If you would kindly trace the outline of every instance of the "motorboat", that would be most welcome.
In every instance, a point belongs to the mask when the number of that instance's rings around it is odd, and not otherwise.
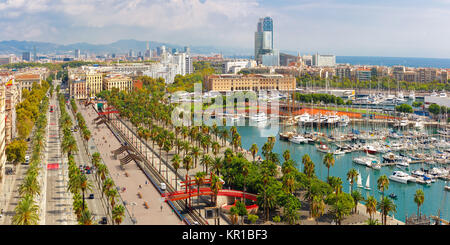
[[[409,95],[409,99],[414,100],[415,100],[416,96],[415,98],[415,92],[413,91],[411,91]]]
[[[413,177],[406,173],[401,171],[394,171],[392,175],[389,176],[389,180],[390,179],[397,182],[406,184],[408,181],[412,181]],[[415,182],[414,180],[413,182]]]
[[[372,145],[366,145],[364,148],[364,152],[371,154],[375,154],[377,153],[377,149]]]
[[[250,117],[251,120],[257,122],[263,122],[268,120],[268,119],[267,115],[263,112],[259,112],[261,113],[257,113],[257,114]]]
[[[327,124],[335,124],[339,122],[339,117],[336,115],[332,115],[328,116],[328,117],[326,121]]]
[[[409,163],[406,161],[402,160],[397,162],[396,161],[396,166],[399,167],[409,167]]]
[[[312,122],[312,118],[311,117],[308,113],[305,113],[295,118],[297,121],[299,125],[304,125],[302,124],[310,123]]]
[[[439,95],[439,97],[447,97],[447,94],[445,92],[441,92]]]
[[[339,148],[340,149],[336,149],[333,153],[335,155],[343,155],[348,152],[344,150],[343,150]]]
[[[397,195],[395,193],[391,193],[389,196],[390,198],[395,199],[397,198]]]
[[[369,167],[372,167],[374,165],[379,164],[379,163],[378,159],[368,156],[361,156],[363,157],[358,157],[353,159],[353,163],[354,161],[355,163]]]
[[[290,138],[289,139],[290,142],[297,144],[308,143],[308,139],[307,139],[301,135],[295,135]]]
[[[320,152],[327,153],[331,152],[330,151],[329,147],[325,144],[319,144],[321,145],[317,146],[317,150]]]

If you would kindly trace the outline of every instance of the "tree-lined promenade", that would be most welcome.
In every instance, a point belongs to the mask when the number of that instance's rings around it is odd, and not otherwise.
[[[42,199],[41,187],[43,183],[40,183],[38,177],[42,168],[45,164],[41,162],[43,159],[43,151],[45,151],[45,138],[47,122],[46,112],[50,101],[46,95],[50,86],[47,82],[43,82],[42,85],[33,86],[31,92],[25,94],[24,101],[17,105],[16,109],[19,109],[22,120],[27,118],[28,122],[20,122],[21,128],[19,139],[8,146],[6,152],[9,161],[12,161],[16,166],[19,162],[23,162],[26,149],[26,144],[24,139],[28,137],[33,126],[28,130],[29,125],[24,123],[34,123],[35,127],[35,133],[31,142],[33,151],[30,158],[29,167],[23,180],[19,188],[19,193],[21,198],[14,210],[15,214],[12,220],[12,224],[17,225],[38,225],[40,218],[40,208],[36,198],[38,197]]]
[[[177,172],[182,170],[197,182],[197,187],[201,186],[206,175],[211,175],[212,181],[210,188],[215,194],[222,188],[241,190],[257,194],[259,211],[257,220],[253,215],[251,220],[272,221],[281,221],[291,224],[296,224],[314,219],[319,223],[324,215],[339,225],[348,217],[354,216],[357,204],[365,200],[357,190],[349,194],[342,191],[342,179],[330,175],[327,182],[320,181],[315,174],[314,165],[307,154],[302,158],[303,172],[298,171],[299,167],[287,150],[282,157],[272,151],[275,143],[275,137],[269,137],[267,142],[260,149],[254,144],[248,152],[241,150],[241,138],[235,126],[228,130],[215,125],[189,126],[174,126],[171,121],[171,116],[174,106],[168,103],[164,96],[164,88],[154,84],[150,84],[142,89],[129,93],[116,91],[103,91],[100,95],[118,110],[122,119],[130,122],[141,139],[159,153],[160,161],[152,158],[152,164],[158,168],[162,163],[161,158]],[[378,209],[384,214],[391,215],[395,210],[389,205],[393,202],[388,199],[391,203],[381,206],[377,206],[374,212]],[[239,212],[237,207],[230,212],[230,217],[233,222],[236,215],[241,216],[247,215],[244,211]],[[328,155],[323,161],[330,169],[335,161]],[[307,219],[302,221],[300,214],[305,207],[309,210]],[[256,155],[260,150],[264,158],[256,160]],[[215,205],[217,199],[214,195],[210,202]],[[219,179],[225,180],[225,186],[221,186]],[[373,224],[374,220],[366,219],[368,223]],[[277,170],[281,165],[281,171]]]

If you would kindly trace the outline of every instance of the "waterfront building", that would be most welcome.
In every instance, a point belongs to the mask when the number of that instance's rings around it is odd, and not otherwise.
[[[393,78],[399,81],[405,80],[404,79],[404,74],[406,70],[404,66],[394,66],[390,69],[392,70],[392,74]]]
[[[312,60],[312,66],[321,67],[335,67],[336,65],[336,59],[335,55],[321,55],[317,53],[313,55]]]
[[[428,83],[437,80],[437,69],[433,68],[420,68],[418,69],[417,70],[417,82]]]
[[[127,76],[125,76],[118,74],[113,74],[106,76],[103,83],[103,89],[106,90],[113,90],[111,89],[116,88],[122,91],[131,91],[133,87],[133,82],[131,78]]]
[[[15,81],[21,84],[22,85],[20,85],[22,89],[26,89],[30,91],[31,91],[33,84],[36,83],[40,85],[41,85],[41,80],[43,80],[42,74],[30,73],[25,73],[23,74],[19,74],[15,75]]]
[[[340,78],[342,80],[344,78],[351,78],[351,72],[352,70],[350,66],[339,66],[335,68],[336,76]]]
[[[360,68],[356,69],[356,79],[360,81],[370,81],[371,79],[371,75],[372,73],[370,69],[366,68]]]
[[[441,70],[440,72],[439,81],[442,82],[447,83],[449,79],[448,70]]]
[[[409,71],[405,71],[404,76],[403,74],[404,81],[411,82],[416,82],[417,80],[417,73],[415,71],[411,71],[407,70]]]
[[[225,92],[232,91],[251,91],[272,90],[287,91],[291,91],[295,90],[296,86],[296,81],[295,77],[289,76],[285,76],[278,74],[262,74],[240,75],[220,74],[222,75],[213,75],[209,76],[206,80],[206,89],[209,91]]]

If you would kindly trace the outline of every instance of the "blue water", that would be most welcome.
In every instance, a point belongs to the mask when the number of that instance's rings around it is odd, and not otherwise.
[[[341,64],[362,65],[368,65],[389,66],[400,65],[408,67],[423,67],[446,68],[450,68],[450,59],[436,58],[427,58],[405,57],[387,57],[365,56],[336,56],[336,63]]]
[[[397,194],[397,199],[392,199],[397,207],[397,211],[394,216],[398,220],[405,221],[406,214],[409,216],[417,213],[417,206],[413,201],[415,193],[417,189],[423,189],[425,194],[425,201],[421,208],[421,213],[428,215],[437,215],[438,210],[441,209],[441,217],[447,220],[450,219],[449,207],[450,201],[450,193],[444,190],[445,181],[438,180],[430,186],[427,186],[414,183],[403,184],[392,181],[390,181],[389,189],[384,192],[386,196],[392,193]],[[340,177],[343,181],[343,191],[350,192],[350,184],[346,179],[346,175],[349,169],[354,168],[358,170],[361,174],[363,186],[365,185],[368,175],[370,175],[370,183],[372,190],[368,191],[367,190],[358,188],[365,198],[369,194],[374,196],[380,201],[381,194],[376,187],[377,179],[382,175],[390,176],[392,172],[399,169],[394,166],[384,167],[380,170],[375,170],[353,163],[352,158],[365,153],[354,152],[339,156],[335,156],[335,165],[330,168],[330,175]],[[287,141],[279,141],[277,131],[272,131],[272,135],[277,135],[277,140],[274,147],[274,152],[279,154],[282,161],[282,154],[287,148],[290,152],[292,157],[298,164],[297,168],[302,171],[301,159],[304,154],[309,154],[312,160],[315,164],[315,170],[316,174],[320,179],[325,180],[327,176],[327,169],[322,162],[324,154],[317,151],[314,145],[306,144],[299,145],[291,143]],[[257,144],[259,148],[258,156],[261,155],[261,148],[267,140],[267,134],[263,136],[268,130],[263,128],[251,126],[237,126],[238,131],[241,136],[242,145],[245,149],[249,149],[253,143]],[[430,168],[428,165],[416,164],[410,165],[410,171],[423,167]],[[381,154],[380,155],[380,161],[382,161]],[[354,188],[356,188],[356,182]]]

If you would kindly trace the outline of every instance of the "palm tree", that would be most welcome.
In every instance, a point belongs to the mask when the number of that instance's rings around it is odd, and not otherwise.
[[[310,161],[311,163],[311,159],[309,155],[308,154],[304,154],[302,158],[302,163],[305,167]]]
[[[382,175],[384,176],[380,176],[377,181],[377,187],[381,192],[382,190],[382,201],[384,198],[384,191],[388,189],[389,187],[389,180],[386,175]]]
[[[80,176],[80,188],[82,192],[83,202],[83,210],[85,206],[85,194],[86,190],[92,190],[92,184],[88,180],[86,175],[83,174],[78,176]]]
[[[208,167],[211,163],[212,161],[211,156],[207,155],[208,154],[203,154],[203,155],[201,159],[200,164],[204,166],[203,167],[207,170],[205,171],[208,175]]]
[[[197,204],[199,205],[200,196],[199,192],[200,194],[200,186],[204,184],[206,173],[204,172],[197,172],[194,178],[194,180],[197,186],[198,197],[197,198]]]
[[[354,213],[358,212],[357,211],[357,207],[359,202],[364,200],[364,199],[361,193],[357,190],[351,192],[351,195],[354,201],[355,205],[354,209]]]
[[[214,156],[217,156],[218,152],[219,154],[220,146],[218,142],[213,142],[211,146],[213,151]]]
[[[222,161],[221,157],[215,157],[212,162],[213,169],[215,170],[215,174],[218,175],[219,175],[221,169],[223,165],[223,161]]]
[[[351,194],[353,190],[353,186],[355,178],[357,178],[358,174],[357,170],[353,168],[351,169],[347,172],[347,180],[351,181],[350,182],[351,192],[350,190]]]
[[[118,195],[118,193],[116,189],[112,188],[110,189],[106,192],[106,196],[107,196],[110,202],[111,206],[112,209],[115,205],[115,199]]]
[[[86,209],[81,212],[80,220],[79,218],[78,223],[81,225],[93,225],[93,221],[94,221],[92,216],[89,210],[87,209]]]
[[[97,174],[103,182],[104,179],[105,181],[106,176],[108,173],[108,169],[106,165],[104,164],[98,164],[97,170]]]
[[[378,210],[379,208],[382,214],[383,224],[386,225],[387,217],[391,212],[396,212],[396,206],[388,197],[384,197],[380,203],[378,205]]]
[[[194,168],[198,167],[197,166],[197,161],[199,157],[200,153],[200,148],[196,146],[195,146],[191,148],[191,154],[194,158]]]
[[[225,127],[221,132],[222,144],[224,147],[225,143],[225,142],[229,136],[228,131]]]
[[[115,223],[119,225],[120,224],[122,223],[123,218],[125,214],[125,209],[123,205],[117,205],[113,208],[112,213],[112,218]]]
[[[102,195],[102,197],[104,192],[106,194],[114,185],[114,183],[112,179],[108,177],[103,183],[103,188]]]
[[[62,143],[61,145],[63,153],[67,153],[69,157],[73,153],[78,151],[77,145],[75,139],[72,137],[68,137],[70,138],[64,138]]]
[[[417,205],[417,217],[419,220],[420,214],[420,207],[424,202],[424,194],[423,190],[419,189],[417,190],[416,191],[416,192],[414,196],[414,201]]]
[[[180,169],[180,164],[181,160],[180,156],[177,154],[175,154],[172,158],[171,163],[172,161],[172,166],[175,170],[176,171],[175,174],[176,180],[175,184],[176,190],[177,192],[178,180],[177,182],[178,172],[177,174],[179,167]]]
[[[12,224],[15,225],[37,225],[37,224],[39,220],[39,208],[35,203],[32,196],[28,194],[21,199],[14,210],[15,214],[12,220]]]
[[[36,178],[36,176],[27,174],[19,188],[19,193],[21,196],[28,195],[35,196],[36,194],[40,194],[40,186]]]
[[[250,151],[253,157],[253,161],[255,162],[255,158],[258,151],[258,146],[256,144],[252,144],[251,148],[250,146]]]
[[[192,165],[192,157],[190,155],[186,155],[183,159],[183,167],[184,167],[186,171],[186,175],[189,176],[189,170],[191,169]]]
[[[323,162],[326,167],[327,167],[328,170],[327,181],[329,177],[329,171],[330,167],[334,166],[335,160],[332,153],[327,153],[324,157]]]
[[[312,199],[311,206],[311,214],[312,218],[316,219],[317,222],[317,218],[321,217],[324,213],[325,207],[325,203],[322,196],[320,195],[314,195]]]
[[[217,175],[212,174],[211,179],[211,183],[210,188],[211,190],[214,194],[214,206],[218,205],[217,204],[217,197],[218,193],[222,187],[223,183]]]
[[[366,202],[366,213],[368,213],[371,220],[372,220],[372,215],[376,213],[377,207],[377,201],[374,196],[371,195],[367,197]]]

